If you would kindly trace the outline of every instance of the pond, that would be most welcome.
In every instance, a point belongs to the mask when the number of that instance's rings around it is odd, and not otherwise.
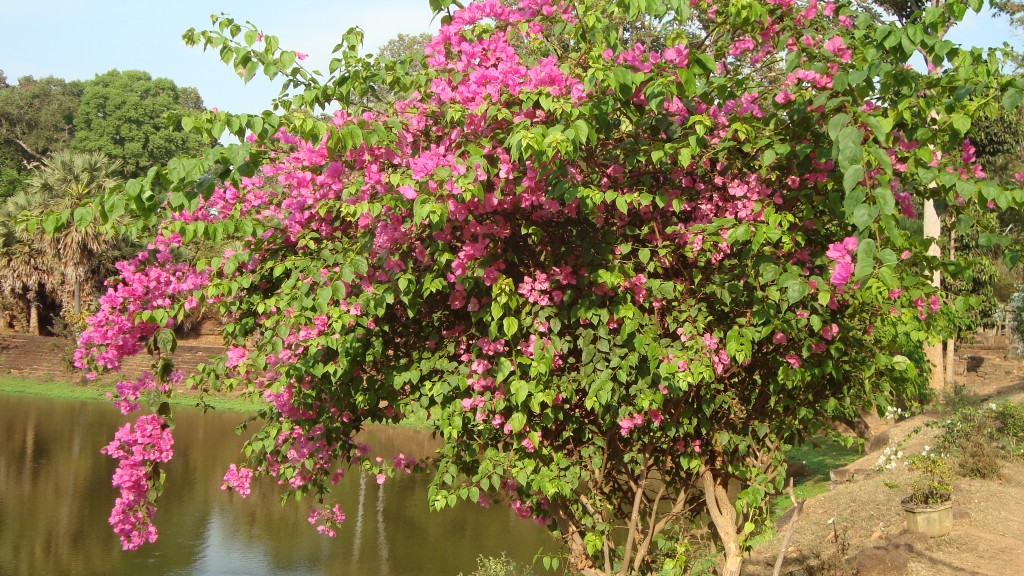
[[[507,557],[529,564],[539,550],[553,551],[552,540],[545,530],[499,506],[486,509],[465,503],[445,512],[429,512],[426,495],[429,476],[419,474],[396,477],[381,485],[354,473],[342,480],[335,492],[348,518],[335,539],[319,535],[307,522],[308,503],[280,505],[278,487],[272,483],[254,483],[252,494],[244,500],[219,489],[226,465],[238,461],[243,438],[233,432],[244,416],[233,413],[176,408],[175,457],[166,465],[167,485],[155,518],[161,539],[134,552],[123,552],[107,521],[116,493],[109,481],[117,463],[98,452],[127,419],[106,403],[58,400],[0,393],[0,566],[0,575],[68,574],[73,575],[239,575],[452,576],[473,571],[478,555]],[[402,428],[371,429],[367,441],[376,453],[389,457],[400,452],[419,457],[431,450],[433,440],[423,432]]]

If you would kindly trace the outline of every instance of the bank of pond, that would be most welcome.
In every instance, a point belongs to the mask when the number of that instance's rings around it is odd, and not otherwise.
[[[243,438],[234,433],[246,414],[224,411],[207,412],[181,407],[176,408],[175,457],[166,465],[167,483],[156,517],[160,540],[135,552],[123,552],[107,521],[116,493],[110,482],[116,463],[98,451],[112,439],[115,430],[128,420],[105,402],[38,397],[0,392],[0,537],[0,575],[66,574],[71,575],[247,575],[444,576],[473,571],[478,555],[507,557],[529,564],[539,550],[554,551],[552,539],[542,527],[520,519],[507,508],[464,505],[438,513],[427,510],[428,475],[397,476],[381,485],[355,472],[340,482],[335,494],[348,519],[334,540],[320,535],[307,522],[309,502],[281,506],[278,487],[268,482],[254,484],[253,493],[245,500],[219,489],[226,465],[238,461]],[[388,457],[401,452],[418,457],[432,449],[428,433],[408,428],[378,428],[369,431],[368,443],[375,453]]]

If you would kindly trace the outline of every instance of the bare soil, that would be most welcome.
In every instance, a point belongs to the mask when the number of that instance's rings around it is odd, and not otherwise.
[[[992,480],[959,478],[954,486],[954,525],[951,534],[936,539],[908,534],[900,500],[908,493],[911,476],[904,465],[881,472],[875,470],[881,450],[872,452],[848,466],[829,492],[807,500],[797,521],[795,531],[786,548],[783,574],[845,576],[1024,576],[1024,461],[1006,462],[998,479]],[[996,358],[988,359],[989,365],[1003,363],[1003,374],[961,373],[957,380],[984,398],[1007,398],[1024,402],[1024,363]],[[888,432],[890,448],[902,440],[904,456],[921,453],[927,446],[933,446],[937,431],[924,425],[939,415],[923,414],[894,425]],[[753,576],[771,575],[791,513],[780,518],[776,537],[757,546],[745,562],[743,574]]]

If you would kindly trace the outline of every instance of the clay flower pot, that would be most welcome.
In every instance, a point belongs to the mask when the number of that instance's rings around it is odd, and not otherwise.
[[[934,504],[919,504],[911,503],[908,498],[901,503],[904,510],[909,532],[916,534],[920,534],[930,537],[938,537],[946,535],[951,531],[953,518],[952,509],[953,499]]]

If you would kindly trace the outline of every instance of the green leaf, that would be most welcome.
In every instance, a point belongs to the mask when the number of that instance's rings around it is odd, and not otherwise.
[[[859,230],[863,230],[872,224],[878,214],[878,207],[862,204],[855,208],[854,212],[850,220]]]
[[[82,207],[75,209],[73,216],[76,228],[82,230],[88,227],[92,223],[94,214],[92,207]]]
[[[848,193],[860,184],[864,177],[865,171],[863,164],[856,164],[849,167],[844,173],[843,183],[844,191]]]
[[[1011,88],[1007,89],[1002,98],[1002,106],[1008,111],[1014,111],[1020,104],[1023,99],[1024,101],[1024,91],[1017,88]]]
[[[727,242],[731,247],[744,242],[750,238],[750,227],[746,225],[740,225],[728,231]]]
[[[510,317],[506,317],[502,320],[502,324],[503,330],[505,335],[510,338],[514,337],[519,327],[519,322],[516,318]]]
[[[809,293],[809,288],[805,279],[792,274],[787,274],[781,278],[780,286],[786,290],[787,298],[790,304],[795,304]]]
[[[876,252],[876,244],[874,240],[870,239],[864,239],[859,242],[856,257],[856,262],[852,279],[857,282],[863,281],[870,275],[874,267],[875,256]]]
[[[862,162],[863,153],[862,144],[863,135],[857,127],[852,126],[848,126],[841,131],[835,141],[839,149],[838,158],[837,157],[839,167],[844,173],[851,167]]]
[[[962,136],[967,134],[971,126],[971,120],[969,116],[960,113],[956,113],[951,116],[951,123],[954,129]]]
[[[847,128],[850,121],[850,115],[843,113],[837,114],[830,119],[828,123],[827,130],[829,137],[835,141],[839,139],[843,130]]]
[[[508,423],[510,430],[517,433],[521,431],[525,427],[527,419],[525,415],[519,412],[516,412],[509,418]]]
[[[873,190],[873,195],[874,195],[881,214],[885,215],[892,214],[895,210],[895,200],[892,191],[887,187],[878,187]]]
[[[296,53],[293,51],[282,51],[279,57],[279,60],[281,68],[286,71],[291,68],[294,64],[296,60]]]

